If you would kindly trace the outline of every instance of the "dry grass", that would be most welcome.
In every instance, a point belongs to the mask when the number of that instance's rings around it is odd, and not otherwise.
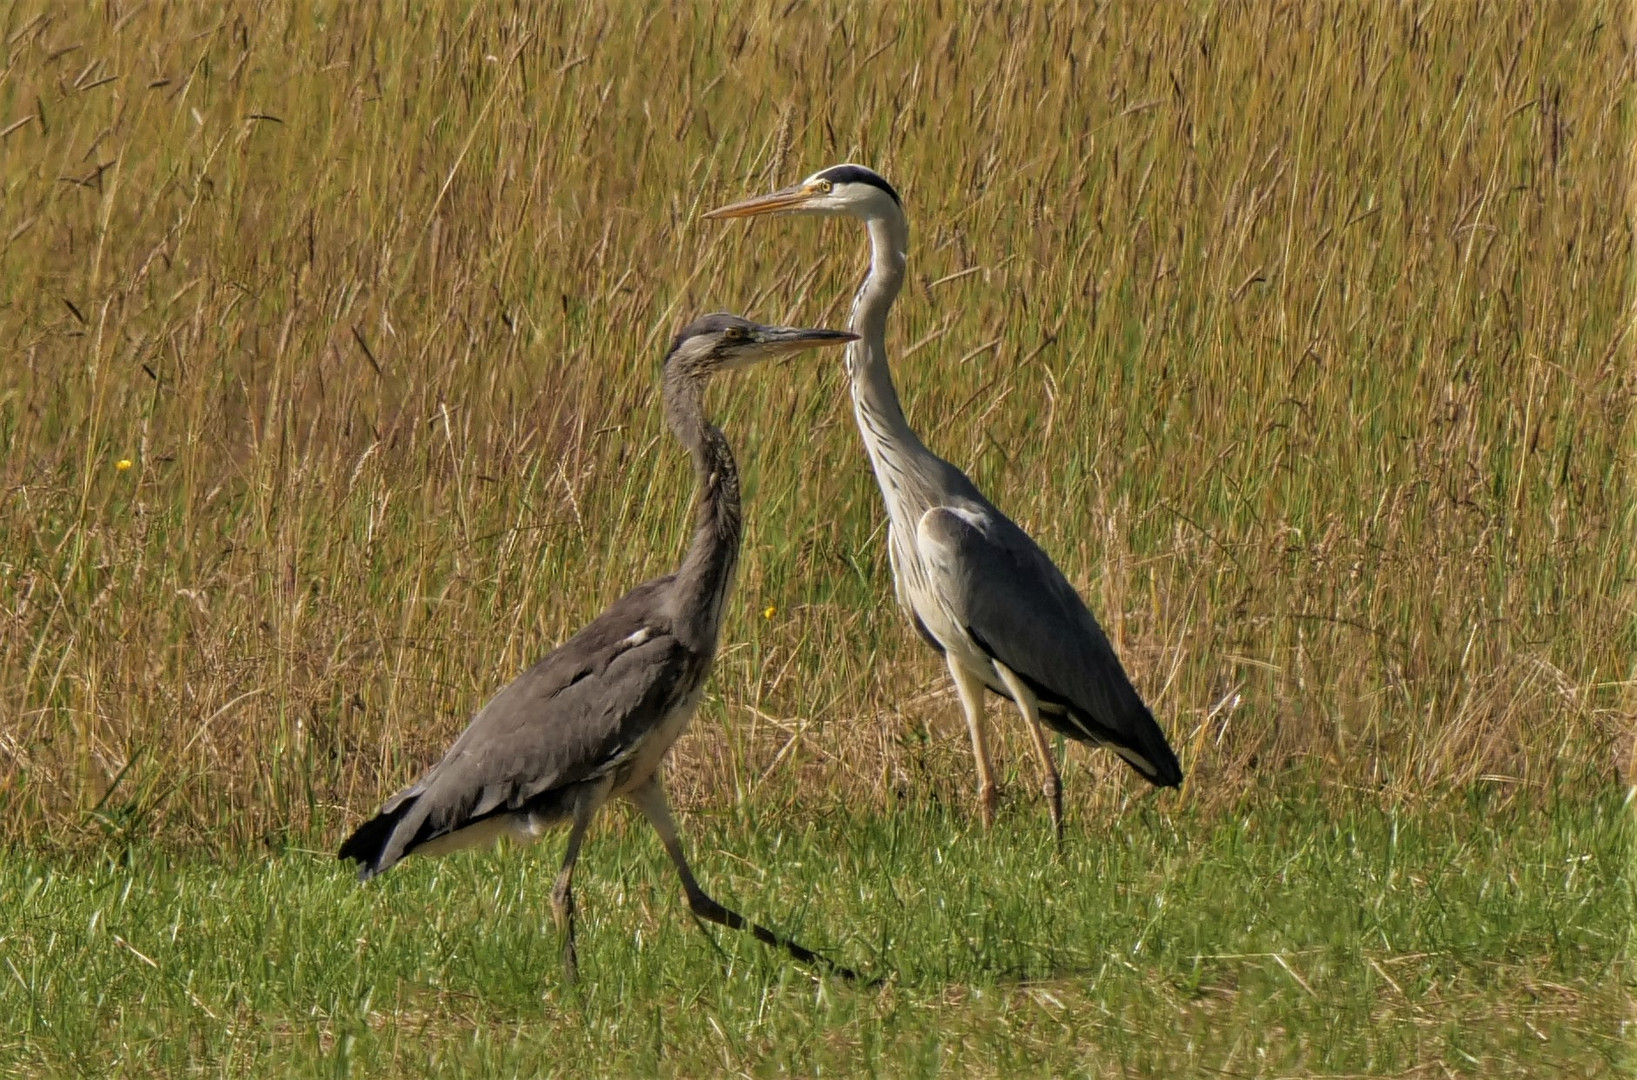
[[[0,377],[0,838],[64,843],[104,832],[245,840],[338,827],[427,762],[491,690],[637,580],[669,568],[684,541],[686,465],[665,436],[651,392],[665,335],[696,311],[728,307],[764,319],[841,322],[862,262],[856,227],[712,225],[698,211],[846,158],[876,164],[904,190],[916,232],[892,346],[912,420],[1041,539],[1093,601],[1183,756],[1190,798],[1221,802],[1292,773],[1406,797],[1488,783],[1520,791],[1613,780],[1633,719],[1631,255],[1627,192],[1632,36],[1616,5],[1143,6],[1015,11],[587,6],[523,15],[485,6],[404,16],[367,5],[23,5],[0,14],[0,338],[10,343]],[[678,753],[678,784],[695,803],[751,795],[765,805],[969,796],[970,764],[940,667],[892,610],[877,501],[834,364],[751,374],[714,397],[746,468],[751,533],[713,700]],[[1139,792],[1108,757],[1073,753],[1067,783],[1081,813]]]

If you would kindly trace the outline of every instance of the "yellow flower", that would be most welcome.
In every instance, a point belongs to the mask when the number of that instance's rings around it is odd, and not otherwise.
[[[123,472],[130,469],[133,464],[132,460],[127,458],[121,458],[116,463],[116,469]]]
[[[774,606],[769,606],[762,612],[764,619],[772,620],[776,616],[777,612],[777,608]]]

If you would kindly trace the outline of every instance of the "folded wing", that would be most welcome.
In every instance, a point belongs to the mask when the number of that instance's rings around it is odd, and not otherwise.
[[[1113,748],[1152,784],[1176,787],[1182,780],[1181,768],[1161,729],[1132,685],[1107,638],[1077,592],[1037,544],[994,507],[975,503],[936,507],[919,519],[916,544],[932,588],[948,619],[964,630],[977,647],[1018,674],[1041,701],[1041,719],[1068,737]]]
[[[657,606],[648,594],[669,583],[663,579],[642,585],[504,688],[483,707],[439,763],[414,784],[393,797],[340,848],[340,858],[360,861],[364,878],[383,871],[415,849],[496,816],[528,809],[550,818],[554,809],[552,795],[605,774],[631,755],[673,705],[676,688],[693,682],[681,676],[695,659],[664,626],[654,625],[651,617]]]

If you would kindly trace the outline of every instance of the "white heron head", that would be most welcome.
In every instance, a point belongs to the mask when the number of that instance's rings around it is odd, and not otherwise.
[[[769,194],[724,206],[708,212],[703,216],[714,219],[740,218],[772,214],[795,215],[847,216],[866,221],[895,214],[902,216],[901,200],[891,184],[876,172],[858,164],[839,164],[819,171],[799,183]]]

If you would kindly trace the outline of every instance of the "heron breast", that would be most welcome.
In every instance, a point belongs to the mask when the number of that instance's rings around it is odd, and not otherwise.
[[[625,761],[617,769],[613,794],[624,794],[642,785],[657,771],[667,753],[688,726],[702,696],[703,680],[666,711],[658,723],[642,736]]]

